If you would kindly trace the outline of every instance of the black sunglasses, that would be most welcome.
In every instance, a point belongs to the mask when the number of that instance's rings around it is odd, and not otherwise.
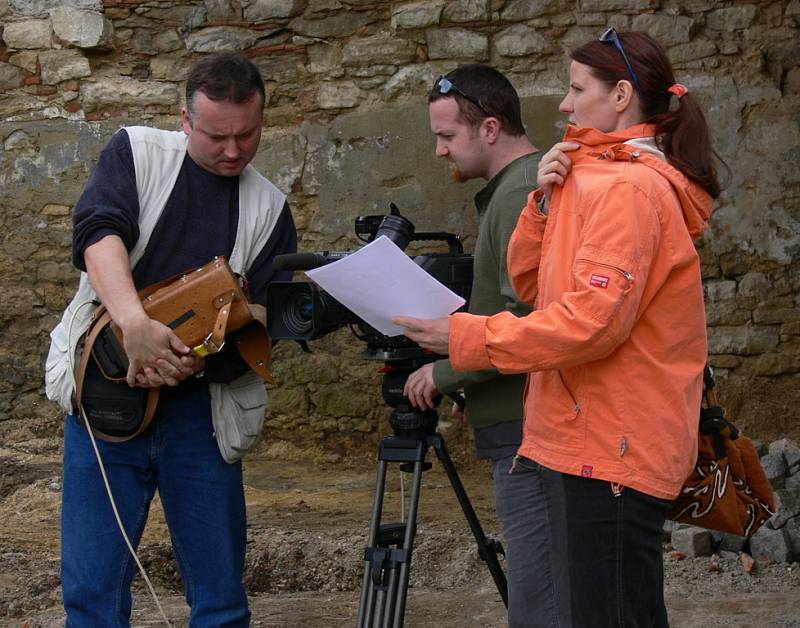
[[[625,52],[614,27],[610,27],[600,36],[599,41],[613,44],[621,54],[626,65],[635,88],[640,95],[642,94],[641,86],[638,77],[633,68]]]
[[[453,92],[464,98],[473,104],[483,112],[488,118],[493,116],[482,106],[478,100],[468,95],[460,89],[444,76],[439,76],[434,84],[434,89],[443,95]]]

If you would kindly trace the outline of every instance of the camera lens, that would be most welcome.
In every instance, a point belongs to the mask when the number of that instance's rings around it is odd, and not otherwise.
[[[414,225],[407,218],[397,215],[386,215],[382,221],[375,235],[376,238],[382,235],[385,235],[402,250],[404,250],[413,236],[414,232]]]
[[[286,306],[283,310],[283,321],[288,331],[296,335],[302,336],[309,333],[312,329],[313,317],[313,302],[310,287],[304,286],[304,289],[292,292],[288,296]]]

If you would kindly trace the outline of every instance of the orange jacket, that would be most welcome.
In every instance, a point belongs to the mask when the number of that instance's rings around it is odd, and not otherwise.
[[[505,373],[527,372],[524,437],[519,453],[560,472],[611,481],[666,500],[676,497],[695,460],[703,368],[708,354],[699,258],[693,242],[707,226],[712,204],[712,197],[657,155],[627,140],[654,136],[654,126],[638,125],[609,135],[593,129],[569,129],[564,140],[580,142],[582,148],[572,153],[573,167],[563,186],[555,188],[546,218],[536,206],[542,191],[533,192],[513,234],[508,255],[509,273],[519,297],[537,308],[523,319],[504,312],[488,318],[455,313],[451,318],[449,354],[455,369],[476,370],[493,366]]]

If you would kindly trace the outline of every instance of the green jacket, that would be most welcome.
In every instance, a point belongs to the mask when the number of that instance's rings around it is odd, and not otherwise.
[[[479,230],[474,252],[474,269],[472,289],[468,312],[480,315],[491,315],[503,311],[509,311],[521,317],[532,311],[529,306],[519,301],[509,282],[506,259],[508,242],[527,199],[528,194],[535,189],[538,165],[540,157],[539,153],[531,153],[513,161],[495,175],[474,198],[479,217]],[[449,360],[445,359],[434,363],[433,378],[437,388],[443,395],[463,389],[467,403],[466,414],[473,427],[480,428],[506,421],[521,420],[523,415],[522,404],[526,375],[502,375],[495,369],[467,372],[454,372]]]

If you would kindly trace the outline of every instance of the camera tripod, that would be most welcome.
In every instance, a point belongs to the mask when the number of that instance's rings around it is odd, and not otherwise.
[[[379,448],[377,479],[372,514],[364,560],[364,574],[358,616],[357,628],[402,628],[403,624],[421,486],[422,473],[433,466],[425,460],[429,448],[433,448],[446,473],[478,546],[479,555],[486,563],[505,605],[507,606],[507,580],[498,559],[503,550],[499,542],[486,537],[449,454],[443,436],[435,430],[439,419],[435,410],[418,411],[405,404],[398,410],[393,410],[389,419],[396,435],[383,438]],[[407,522],[381,524],[387,468],[390,462],[400,463],[400,471],[412,473],[412,485]],[[386,377],[384,381],[384,395],[388,401]],[[401,377],[400,392],[406,377]]]

